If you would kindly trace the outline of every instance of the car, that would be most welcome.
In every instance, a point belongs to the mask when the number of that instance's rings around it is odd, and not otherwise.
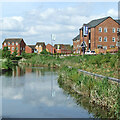
[[[86,51],[85,54],[88,55],[92,55],[96,54],[95,51]]]

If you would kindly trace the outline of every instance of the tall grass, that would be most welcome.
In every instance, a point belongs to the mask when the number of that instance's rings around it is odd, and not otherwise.
[[[72,69],[65,67],[63,69],[59,71],[60,76],[58,80],[58,84],[59,82],[60,86],[64,86],[65,84],[66,88],[68,86],[72,89],[70,90],[74,89],[74,85],[75,87],[75,91],[77,91],[79,95],[80,94],[84,96],[89,97],[90,100],[88,101],[91,103],[96,104],[103,107],[106,107],[110,112],[107,113],[112,115],[110,115],[113,119],[114,117],[118,118],[119,106],[119,102],[118,97],[119,99],[119,94],[120,88],[118,83],[112,82],[110,81],[106,78],[103,79],[97,78],[83,74],[84,73],[78,73],[76,69]]]

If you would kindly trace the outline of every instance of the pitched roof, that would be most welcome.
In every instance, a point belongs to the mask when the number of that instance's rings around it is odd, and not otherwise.
[[[80,34],[78,35],[74,38],[73,37],[73,41],[80,40]]]
[[[47,44],[46,47],[49,46],[54,48],[55,47],[50,44]]]
[[[120,19],[116,20],[115,20],[119,25],[120,23]]]
[[[3,43],[6,42],[6,43],[11,42],[9,43],[15,42],[13,43],[18,42],[19,43],[24,39],[22,38],[6,38],[3,42]]]
[[[92,28],[95,27],[104,21],[109,18],[112,18],[109,16],[107,17],[106,17],[98,19],[93,20],[86,24],[85,24],[88,28]],[[114,21],[120,24],[120,20],[114,20],[113,18]],[[82,29],[81,27],[80,29]]]
[[[38,45],[45,46],[45,42],[37,42],[36,45]]]
[[[35,45],[28,45],[30,48],[35,49]]]

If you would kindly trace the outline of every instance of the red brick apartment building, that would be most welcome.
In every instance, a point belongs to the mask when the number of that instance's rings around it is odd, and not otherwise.
[[[25,49],[26,44],[22,38],[8,38],[4,40],[2,44],[2,49],[5,47],[9,47],[7,48],[11,51],[11,55],[15,50],[16,48],[18,55],[21,55],[22,52],[26,50]]]
[[[90,50],[91,51],[95,51],[96,49],[109,50],[107,49],[117,48],[118,38],[117,34],[120,30],[120,20],[114,20],[113,18],[109,17],[104,17],[104,18],[93,20],[87,24],[83,24],[88,27],[88,35],[86,36],[84,36],[84,40],[86,48],[86,51]],[[73,49],[74,53],[79,53],[79,51],[78,51],[80,49],[80,54],[82,52],[83,36],[83,27],[79,29],[80,31],[80,40],[78,36],[78,39],[74,38],[73,41]],[[77,50],[77,46],[79,49]]]
[[[80,35],[77,35],[73,40],[73,53],[80,53]]]
[[[35,45],[26,45],[25,50],[26,53],[34,53],[35,51]]]
[[[55,44],[54,47],[56,51],[56,53],[71,54],[72,53],[72,49],[70,45],[68,44],[64,45],[66,44]]]
[[[54,54],[55,53],[56,53],[55,49],[51,44],[47,44],[46,47],[46,51]]]

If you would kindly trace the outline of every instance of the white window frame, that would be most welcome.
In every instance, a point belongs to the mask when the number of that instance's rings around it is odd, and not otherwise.
[[[102,37],[100,35],[99,40],[99,42],[103,42],[102,41]],[[101,41],[100,40],[101,37]]]
[[[8,47],[8,50],[10,50],[10,47]]]
[[[115,28],[112,28],[112,33],[115,33]]]
[[[107,50],[107,46],[103,46],[103,49],[106,50]]]
[[[107,41],[107,37],[106,37],[104,37],[104,42],[105,42],[108,42]],[[105,38],[106,38],[106,41],[105,40]]]
[[[10,42],[8,42],[8,45],[10,45]]]
[[[5,47],[6,46],[6,42],[4,42]]]
[[[116,42],[115,41],[115,37],[112,37],[112,42]],[[114,38],[114,41],[113,40]]]
[[[117,28],[117,33],[120,32],[120,28]]]
[[[107,32],[107,28],[105,26],[104,31],[106,34]]]
[[[114,48],[116,47],[114,45],[110,45],[110,48]],[[113,46],[114,46],[115,47],[113,47]]]
[[[99,27],[99,32],[102,32],[102,27]]]
[[[12,47],[12,50],[14,50],[14,47]]]

